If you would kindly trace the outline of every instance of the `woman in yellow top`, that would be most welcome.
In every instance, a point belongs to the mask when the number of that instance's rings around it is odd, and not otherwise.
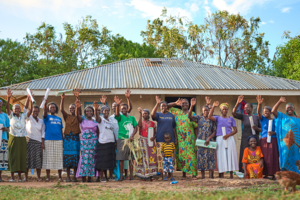
[[[263,160],[263,155],[260,147],[258,146],[257,145],[257,140],[255,136],[253,135],[251,136],[249,136],[247,140],[249,144],[249,147],[246,147],[243,154],[243,158],[242,160],[244,172],[244,176],[245,180],[247,178],[253,179],[254,178],[262,178],[263,172],[264,163]]]

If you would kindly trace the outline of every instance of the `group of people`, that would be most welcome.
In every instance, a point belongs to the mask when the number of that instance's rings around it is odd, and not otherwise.
[[[144,180],[148,179],[153,181],[155,176],[160,175],[163,180],[174,180],[173,171],[182,171],[182,180],[186,180],[187,173],[191,175],[193,180],[197,179],[198,171],[201,171],[201,179],[205,178],[205,171],[209,171],[209,178],[214,178],[213,170],[218,170],[220,179],[224,177],[224,172],[230,172],[230,178],[233,178],[233,171],[239,171],[244,173],[244,178],[259,178],[271,176],[275,179],[274,175],[277,171],[284,170],[299,172],[300,164],[300,153],[298,144],[300,119],[295,115],[295,107],[290,103],[286,105],[286,113],[279,112],[278,107],[287,100],[282,96],[273,108],[266,106],[260,111],[264,99],[257,95],[257,115],[253,115],[253,105],[249,103],[245,104],[244,113],[236,112],[245,97],[239,96],[232,112],[233,117],[228,116],[229,104],[216,101],[211,105],[211,98],[205,97],[206,105],[202,107],[202,114],[196,115],[193,111],[197,101],[193,97],[190,102],[186,99],[179,99],[175,102],[167,103],[156,95],[156,104],[151,112],[147,109],[137,108],[140,114],[138,122],[130,113],[132,109],[132,104],[130,98],[130,90],[126,91],[127,104],[116,96],[112,105],[113,114],[110,116],[110,108],[106,103],[106,95],[101,96],[102,107],[96,102],[84,108],[84,113],[80,113],[82,105],[79,98],[80,90],[74,89],[75,103],[69,106],[69,112],[65,112],[64,105],[65,93],[61,97],[60,110],[64,119],[57,116],[59,109],[55,103],[45,103],[43,111],[43,120],[38,117],[40,110],[38,106],[32,104],[30,95],[27,96],[25,107],[22,114],[20,105],[16,104],[10,109],[12,93],[8,88],[7,95],[6,113],[1,111],[3,103],[0,99],[0,124],[2,132],[2,137],[0,155],[0,182],[2,182],[1,172],[8,169],[11,173],[10,182],[15,182],[14,173],[18,173],[18,182],[28,181],[28,169],[36,169],[37,175],[37,181],[41,181],[41,169],[46,169],[47,177],[45,181],[50,182],[50,169],[58,170],[58,178],[62,181],[62,168],[67,170],[66,182],[76,182],[79,177],[84,182],[92,182],[91,177],[97,177],[96,181],[132,180],[134,175]],[[239,160],[237,155],[236,142],[233,136],[237,133],[235,118],[242,121],[242,133]],[[196,139],[204,140],[206,146],[213,142],[217,143],[217,149],[196,146]],[[142,155],[137,158],[133,143],[138,143]],[[221,115],[214,115],[215,108],[219,108]],[[269,120],[273,120],[272,131],[269,130]],[[267,136],[271,136],[271,142],[267,142]],[[71,169],[75,171],[71,180]],[[25,178],[21,179],[21,173],[25,173]],[[63,119],[66,124],[63,128]],[[128,168],[131,173],[128,177]],[[139,137],[134,136],[139,132]],[[275,119],[271,118],[272,113]],[[182,109],[174,108],[178,106]],[[161,112],[157,112],[159,107]]]

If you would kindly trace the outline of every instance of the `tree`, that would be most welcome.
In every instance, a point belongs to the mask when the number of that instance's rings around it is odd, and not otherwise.
[[[112,37],[109,43],[109,48],[108,52],[104,54],[104,59],[101,64],[104,64],[118,61],[131,58],[155,58],[159,56],[154,53],[155,52],[155,48],[151,45],[146,45],[144,42],[143,44],[135,43],[129,40],[127,40],[123,37],[119,35],[115,35],[117,36],[112,36]]]

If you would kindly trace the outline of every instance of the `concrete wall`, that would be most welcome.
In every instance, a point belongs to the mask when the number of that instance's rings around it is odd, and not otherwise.
[[[136,117],[137,122],[139,118],[138,107],[145,108],[149,109],[151,113],[151,111],[155,105],[156,101],[155,100],[155,95],[138,95],[132,94],[131,97],[133,108],[131,115]],[[231,116],[232,110],[237,100],[237,96],[229,95],[225,95],[219,96],[215,95],[209,97],[214,101],[218,101],[221,103],[227,102],[230,105],[229,110],[229,116]],[[287,102],[293,103],[296,109],[296,113],[300,114],[300,101],[299,96],[287,96]],[[267,105],[273,107],[278,100],[279,100],[279,96],[263,96],[264,100],[263,106]],[[240,150],[241,130],[241,120],[236,120],[237,125],[238,133],[234,136],[237,147],[238,155]],[[197,98],[196,110],[196,114],[201,114],[201,109],[204,104],[205,106],[205,96],[201,95],[193,96]],[[101,94],[93,96],[80,96],[80,100],[84,106],[84,102],[88,102],[99,101]],[[72,103],[74,103],[75,99],[73,95],[70,95],[65,97],[65,109],[68,113],[68,106]],[[60,103],[60,97],[52,96],[48,98],[48,102],[55,102],[59,107]],[[245,96],[244,101],[252,103],[257,103],[256,96]],[[107,102],[110,107],[112,106],[114,95],[107,95]],[[38,106],[41,102],[43,97],[35,97]],[[122,102],[126,102],[126,98],[125,95],[120,95],[119,98],[122,99]],[[285,112],[285,107],[283,104],[279,109],[280,112]],[[219,109],[215,109],[214,114],[220,115]],[[162,101],[167,95],[161,95]],[[60,113],[59,111],[58,116],[62,117],[61,111]],[[42,109],[39,116],[42,117]],[[177,96],[176,94],[171,96]]]

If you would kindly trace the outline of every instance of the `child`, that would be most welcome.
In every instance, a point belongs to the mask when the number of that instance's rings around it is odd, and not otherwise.
[[[173,179],[173,174],[174,168],[173,161],[175,161],[175,146],[173,142],[171,142],[171,134],[169,133],[165,133],[164,136],[164,141],[165,141],[162,145],[161,151],[163,158],[163,170],[165,173],[165,178],[162,180],[167,181],[168,181],[168,178],[167,173],[169,172],[171,177],[170,181],[175,181],[174,177]]]
[[[257,147],[257,140],[255,136],[253,135],[251,136],[249,136],[247,140],[249,145],[249,147],[246,147],[244,151],[242,163],[243,163],[244,173],[244,178],[262,178],[263,166],[264,165],[262,151],[261,153],[261,149],[258,145]]]

